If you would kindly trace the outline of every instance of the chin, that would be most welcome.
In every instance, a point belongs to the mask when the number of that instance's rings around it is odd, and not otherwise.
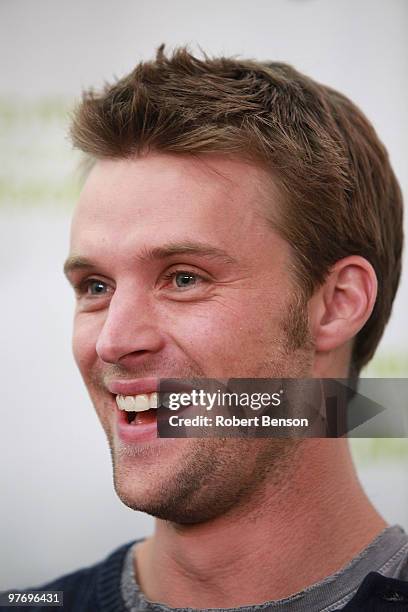
[[[209,504],[208,502],[194,503],[194,498],[186,499],[178,495],[178,490],[173,493],[168,489],[166,491],[159,487],[155,488],[135,490],[134,485],[130,487],[123,483],[115,482],[115,491],[122,503],[133,510],[145,513],[155,518],[178,525],[190,525],[201,524],[211,520],[226,512],[230,508],[220,507],[217,503]]]
[[[111,447],[114,488],[116,493],[122,502],[131,509],[144,512],[164,519],[162,509],[168,506],[168,500],[177,496],[177,466],[180,461],[180,440],[158,439],[151,443],[132,445],[125,445],[120,443]]]

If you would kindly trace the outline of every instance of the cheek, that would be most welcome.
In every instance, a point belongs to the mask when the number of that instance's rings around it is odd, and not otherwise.
[[[228,375],[243,371],[243,364],[257,362],[267,347],[274,346],[279,334],[279,318],[277,312],[279,308],[271,308],[271,304],[264,304],[258,299],[238,299],[239,295],[235,294],[234,299],[226,300],[219,298],[187,309],[179,316],[172,316],[167,326],[175,343],[209,376],[218,376],[226,370]]]
[[[83,375],[85,375],[87,371],[92,365],[97,357],[96,350],[96,343],[98,335],[98,331],[95,325],[91,324],[91,321],[82,315],[80,314],[75,316],[73,329],[72,344],[73,355],[78,367]]]

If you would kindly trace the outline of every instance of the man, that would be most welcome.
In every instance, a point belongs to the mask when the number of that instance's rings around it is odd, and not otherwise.
[[[73,342],[73,353],[109,442],[116,492],[125,505],[157,517],[154,536],[119,548],[103,562],[52,582],[42,588],[64,591],[64,610],[117,610],[222,609],[303,611],[370,609],[369,605],[400,605],[408,575],[408,537],[399,526],[389,527],[366,497],[357,479],[346,439],[232,438],[161,439],[156,437],[155,395],[162,378],[355,378],[374,353],[388,319],[400,277],[402,240],[402,205],[400,192],[385,150],[368,121],[347,98],[282,64],[226,59],[198,59],[182,48],[168,58],[161,47],[154,61],[141,63],[127,76],[98,94],[86,93],[75,115],[71,131],[74,145],[86,154],[91,166],[73,219],[70,253],[64,269],[77,297]]]

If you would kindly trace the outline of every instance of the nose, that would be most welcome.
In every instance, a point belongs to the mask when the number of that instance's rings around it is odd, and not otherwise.
[[[106,317],[96,343],[96,353],[102,361],[112,364],[118,364],[126,366],[128,362],[139,361],[143,356],[160,351],[164,343],[150,301],[135,291],[121,292],[117,289],[110,302]]]

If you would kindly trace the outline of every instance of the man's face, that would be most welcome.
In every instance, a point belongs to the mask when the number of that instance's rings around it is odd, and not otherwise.
[[[70,255],[82,259],[68,274],[76,288],[77,298],[73,342],[74,355],[109,442],[113,462],[115,489],[122,501],[131,507],[180,523],[198,522],[223,513],[259,487],[268,475],[278,474],[294,444],[285,440],[162,439],[146,436],[134,441],[120,435],[119,422],[123,415],[117,408],[114,389],[124,381],[143,394],[143,385],[162,378],[301,377],[310,375],[314,349],[305,327],[295,317],[308,318],[305,310],[294,312],[295,283],[288,273],[291,260],[289,245],[269,227],[264,217],[265,196],[259,186],[266,183],[263,170],[244,162],[212,156],[204,162],[193,158],[157,154],[131,160],[101,161],[96,164],[86,182],[73,220]],[[295,339],[291,330],[298,329]]]

